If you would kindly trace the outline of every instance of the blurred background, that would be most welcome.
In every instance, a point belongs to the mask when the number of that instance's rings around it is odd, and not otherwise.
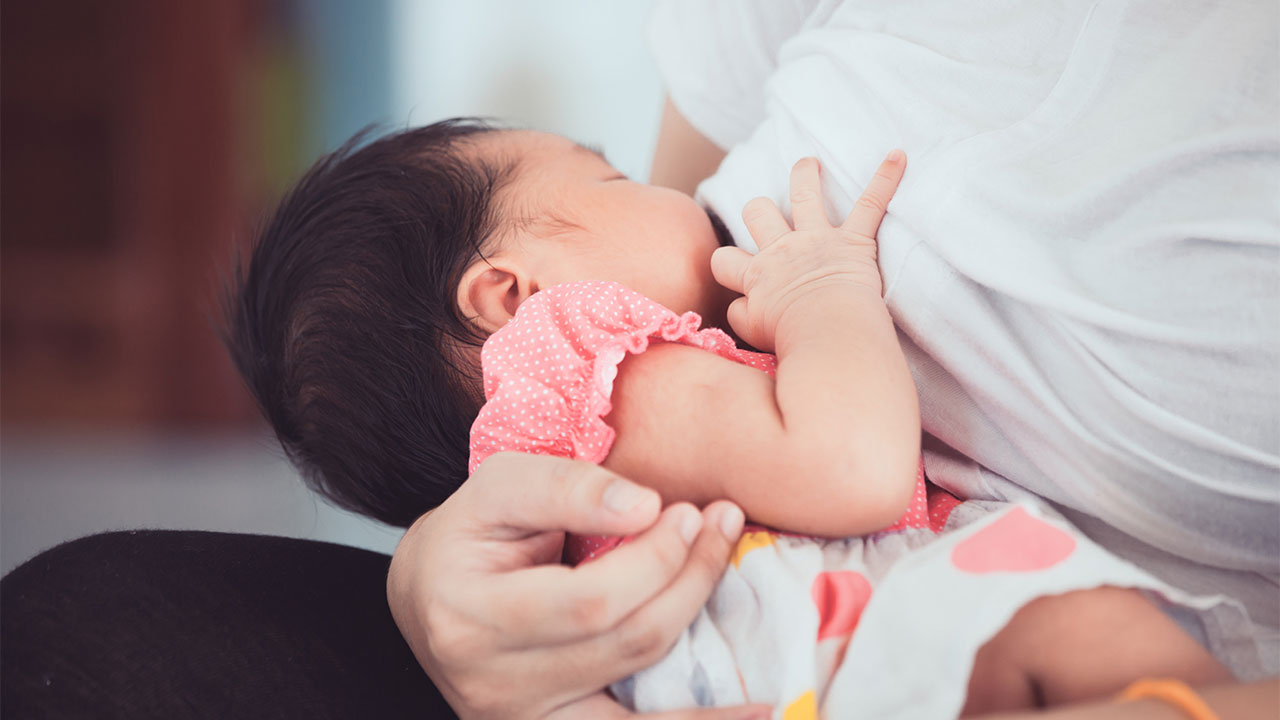
[[[247,241],[262,214],[313,160],[371,122],[392,129],[458,115],[485,115],[601,146],[620,171],[645,179],[660,114],[661,87],[644,45],[648,2],[468,0],[69,0],[53,3],[6,0],[0,4],[0,573],[66,539],[104,530],[155,528],[227,530],[314,538],[390,552],[400,531],[332,508],[305,489],[260,419],[216,338],[216,285],[236,243]]]

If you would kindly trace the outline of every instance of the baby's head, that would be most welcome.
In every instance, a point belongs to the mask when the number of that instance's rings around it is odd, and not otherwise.
[[[713,282],[708,259],[723,237],[706,212],[682,192],[630,182],[593,151],[551,134],[496,129],[479,121],[453,120],[385,136],[359,148],[360,135],[317,163],[284,198],[258,236],[246,266],[240,266],[227,298],[226,345],[286,452],[312,486],[342,506],[402,526],[446,499],[466,477],[469,428],[482,404],[478,348],[530,294],[559,283],[589,279],[618,281],[680,312],[695,310],[710,324],[722,326],[731,294]]]

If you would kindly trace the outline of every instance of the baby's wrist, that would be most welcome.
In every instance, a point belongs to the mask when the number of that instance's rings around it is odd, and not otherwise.
[[[829,333],[831,328],[842,326],[852,317],[864,318],[882,316],[891,323],[887,309],[880,294],[878,283],[874,286],[850,279],[832,280],[811,288],[798,295],[779,313],[775,326],[775,347],[780,354],[793,342],[802,342],[811,337],[812,332]]]
[[[807,306],[814,305],[839,304],[841,300],[856,302],[874,302],[882,303],[882,283],[877,269],[873,274],[854,272],[848,272],[829,274],[820,279],[807,282],[795,290],[795,299],[789,305],[787,310],[798,304]]]

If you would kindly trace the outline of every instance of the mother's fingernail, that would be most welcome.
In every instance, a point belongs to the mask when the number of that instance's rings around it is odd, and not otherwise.
[[[702,526],[702,517],[700,513],[695,510],[690,509],[684,513],[685,517],[680,522],[680,533],[686,544],[692,544],[694,540],[697,536]]]
[[[888,162],[896,163],[901,161],[904,157],[904,152],[899,149],[893,149],[888,154],[886,158]]]
[[[723,508],[719,521],[719,526],[723,535],[731,541],[736,540],[740,535],[744,522],[744,516],[741,510],[735,505],[731,505]]]
[[[618,479],[613,481],[606,489],[602,498],[603,504],[609,509],[618,513],[627,513],[641,504],[653,494],[649,491],[623,480]]]

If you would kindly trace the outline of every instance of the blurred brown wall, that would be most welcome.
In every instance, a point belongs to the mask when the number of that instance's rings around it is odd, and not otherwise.
[[[231,246],[249,228],[244,200],[246,125],[245,63],[257,16],[254,0],[148,0],[52,2],[5,0],[0,7],[0,420],[7,427],[231,427],[251,422],[254,413],[211,327],[218,268],[226,268]]]

